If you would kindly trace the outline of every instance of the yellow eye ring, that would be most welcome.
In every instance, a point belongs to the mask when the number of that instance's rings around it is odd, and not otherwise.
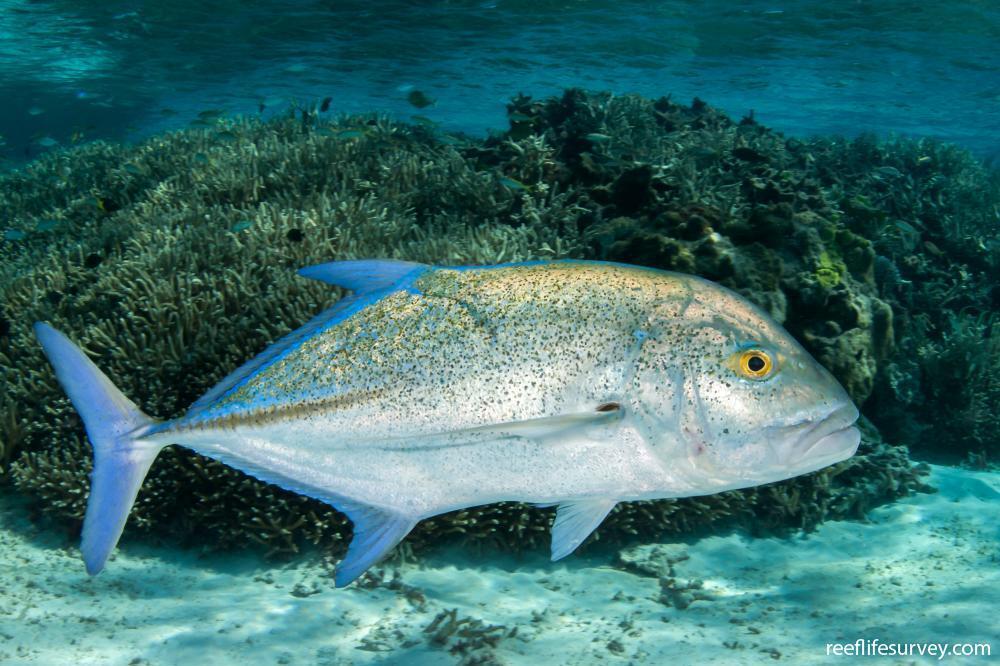
[[[759,380],[764,379],[770,376],[774,368],[774,364],[770,355],[764,351],[759,349],[749,349],[740,353],[738,359],[737,368],[742,375],[750,379]]]

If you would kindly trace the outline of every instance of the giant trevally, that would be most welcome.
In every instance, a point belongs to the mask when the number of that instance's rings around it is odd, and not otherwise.
[[[161,448],[176,443],[263,480],[331,504],[354,521],[354,537],[335,575],[338,587],[350,583],[389,551],[422,519],[461,508],[509,500],[557,506],[550,547],[553,561],[570,554],[602,521],[617,502],[707,494],[783,480],[851,457],[858,445],[857,410],[839,383],[772,319],[736,293],[697,277],[620,264],[580,261],[533,262],[492,266],[438,267],[386,259],[326,263],[299,272],[354,292],[226,377],[179,418],[160,422],[145,415],[66,337],[43,322],[35,331],[61,382],[82,417],[95,452],[92,485],[83,527],[82,550],[88,573],[99,573],[117,542],[144,477]]]

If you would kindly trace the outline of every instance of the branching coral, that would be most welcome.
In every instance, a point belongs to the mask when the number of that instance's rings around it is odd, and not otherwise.
[[[838,206],[845,188],[812,157],[827,145],[790,141],[754,123],[736,123],[707,106],[569,91],[561,98],[539,101],[520,96],[511,103],[511,131],[476,142],[370,116],[306,123],[292,117],[265,123],[249,120],[221,121],[216,127],[165,134],[133,147],[91,144],[47,155],[24,171],[0,179],[0,205],[27,238],[0,243],[0,311],[8,325],[0,331],[0,372],[10,399],[0,404],[0,435],[16,486],[45,502],[54,514],[78,521],[83,513],[88,454],[79,420],[59,390],[28,328],[33,320],[47,320],[70,333],[144,410],[161,418],[176,415],[227,372],[340,296],[336,291],[295,277],[294,268],[311,263],[370,255],[439,263],[483,263],[558,257],[606,258],[698,272],[741,291],[774,313],[837,373],[860,402],[871,392],[877,366],[892,352],[893,313],[876,292],[874,250]],[[305,541],[340,549],[350,534],[346,518],[320,502],[289,493],[182,450],[167,449],[156,463],[139,497],[130,525],[221,546],[260,544],[271,554],[293,552]],[[768,528],[812,525],[826,517],[860,515],[873,504],[919,488],[919,474],[901,448],[885,446],[872,433],[860,455],[835,469],[775,486],[702,498],[623,504],[610,517],[597,536],[606,540],[697,530],[733,520]],[[547,544],[551,512],[509,503],[460,511],[422,523],[407,542],[415,548],[449,539],[516,549]]]

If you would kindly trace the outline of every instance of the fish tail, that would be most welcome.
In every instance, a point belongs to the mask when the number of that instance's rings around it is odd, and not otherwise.
[[[94,451],[94,460],[89,498],[83,526],[81,548],[87,571],[92,576],[100,572],[117,543],[143,480],[163,445],[141,439],[155,422],[122,394],[85,354],[64,335],[46,323],[37,322],[34,327],[35,333],[55,371],[57,377],[82,419]]]

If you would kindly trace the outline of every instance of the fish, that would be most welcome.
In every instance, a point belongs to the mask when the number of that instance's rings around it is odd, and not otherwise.
[[[423,92],[418,90],[411,90],[407,95],[407,101],[413,106],[419,109],[422,109],[436,104],[436,100]]]
[[[341,139],[352,139],[364,137],[365,133],[363,130],[355,128],[344,128],[333,130],[332,136]]]
[[[54,230],[60,226],[60,220],[50,218],[48,219],[43,219],[36,222],[35,230],[41,232],[46,232]]]
[[[538,261],[490,266],[436,266],[405,261],[369,259],[331,262],[299,269],[299,274],[352,292],[232,372],[176,419],[161,421],[146,415],[116,388],[80,348],[46,322],[36,322],[33,329],[59,381],[82,418],[95,456],[80,548],[88,574],[99,574],[116,546],[143,479],[164,446],[179,445],[288,490],[326,502],[351,518],[355,534],[334,574],[337,587],[348,585],[380,560],[422,520],[454,510],[509,500],[557,507],[550,544],[553,562],[572,553],[619,502],[703,495],[778,481],[826,467],[852,456],[859,444],[858,411],[838,381],[769,316],[733,291],[694,276],[617,263],[575,260]]]
[[[500,175],[498,178],[498,182],[504,187],[513,191],[525,190],[529,188],[522,182],[507,176]]]
[[[882,167],[877,167],[872,170],[872,175],[878,179],[894,179],[902,177],[903,174],[897,168],[890,166],[880,166]]]
[[[327,97],[323,98],[319,107],[319,112],[327,112],[329,109],[332,101],[332,97]]]
[[[425,116],[421,115],[411,115],[410,119],[419,125],[430,128],[433,128],[439,125],[439,123]]]

